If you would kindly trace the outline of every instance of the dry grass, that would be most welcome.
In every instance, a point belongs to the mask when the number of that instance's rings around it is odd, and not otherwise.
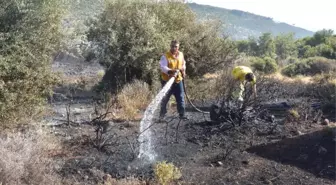
[[[266,85],[270,87],[269,92],[275,92],[274,97],[287,97],[296,98],[304,96],[314,97],[315,96],[320,96],[317,98],[322,98],[322,96],[332,99],[329,94],[335,94],[336,79],[335,74],[325,74],[313,76],[303,76],[289,77],[285,76],[280,73],[277,73],[269,75],[262,75],[256,74],[257,78],[257,87],[258,95],[264,95],[266,92],[260,92],[260,85]],[[191,99],[198,100],[221,97],[228,95],[233,88],[236,88],[237,83],[233,80],[230,69],[219,71],[212,74],[208,74],[204,75],[202,79],[192,80],[186,80],[187,90],[188,94]]]
[[[98,73],[94,76],[79,75],[75,76],[68,76],[61,73],[58,74],[59,78],[59,81],[60,85],[65,86],[69,86],[77,88],[84,90],[89,90],[101,81],[104,75],[104,71],[100,71],[102,70],[96,72]]]
[[[109,175],[108,174],[105,178],[103,183],[99,183],[98,185],[144,185],[148,184],[144,181],[139,180],[135,178],[129,178],[118,180],[113,178]]]
[[[321,102],[324,115],[334,114],[335,108],[334,104],[335,100],[336,78],[332,75],[327,74],[311,77],[300,77],[292,78],[286,77],[280,74],[273,74],[271,75],[257,75],[257,89],[258,97],[254,103],[252,99],[251,105],[257,103],[281,101],[288,101],[294,104],[295,109],[288,112],[288,117],[286,122],[289,122],[289,127],[294,129],[300,127],[300,123],[316,120],[316,116],[322,117],[311,107],[312,103]],[[189,87],[187,87],[187,92],[192,99],[202,100],[207,98],[214,99],[214,98],[218,99],[222,98],[227,99],[233,90],[237,88],[238,83],[233,80],[229,69],[224,71],[217,77],[213,79],[209,78],[204,78],[195,82],[191,86],[189,81]],[[301,102],[295,103],[297,100],[301,100]],[[250,103],[246,104],[249,106]]]
[[[46,132],[42,130],[36,131],[30,131],[24,134],[20,133],[11,134],[7,134],[7,136],[0,138],[0,148],[1,146],[0,155],[0,184],[4,185],[7,184],[13,185],[20,184],[62,184],[65,182],[61,182],[60,178],[53,168],[53,164],[52,159],[48,157],[48,151],[58,150],[60,146],[58,144],[54,139],[48,136]]]
[[[203,74],[203,78],[208,79],[215,79],[219,77],[221,75],[218,73],[208,73],[204,75]]]
[[[284,75],[278,72],[279,73],[269,74],[271,75],[266,75],[264,76],[272,79],[277,80],[284,82],[301,82],[305,84],[308,84],[313,82],[315,77],[322,76],[324,75],[310,76],[306,76],[300,75],[293,77],[284,76]],[[222,72],[210,73],[205,74],[203,77],[206,79],[214,79],[223,78],[222,76],[223,74],[223,70]],[[229,70],[226,72],[226,75],[227,77],[230,71]]]
[[[118,119],[129,120],[135,120],[139,119],[139,115],[141,112],[139,111],[145,110],[148,105],[150,102],[152,97],[151,96],[152,94],[147,83],[137,80],[136,80],[129,84],[126,84],[117,96],[117,100],[118,106],[120,110],[117,115]]]
[[[335,111],[336,107],[335,108],[336,96],[336,73],[329,73],[331,74],[327,74],[314,77],[313,81],[315,81],[307,88],[311,95],[318,99],[322,102],[323,106],[323,108],[322,108],[325,112],[329,112],[331,114],[335,115]]]
[[[305,84],[308,84],[313,82],[313,77],[311,76],[302,76],[302,75],[294,77],[289,77],[285,76],[280,73],[274,73],[276,74],[272,74],[267,77],[269,77],[279,81],[291,83],[292,82],[301,82]]]
[[[229,94],[233,88],[238,84],[234,82],[230,69],[227,70],[223,70],[223,71],[212,74],[207,74],[203,76],[203,78],[195,80],[186,80],[186,90],[190,99],[195,100],[204,100],[221,98]]]

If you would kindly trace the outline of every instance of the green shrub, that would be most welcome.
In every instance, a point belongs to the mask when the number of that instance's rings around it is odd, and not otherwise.
[[[336,60],[327,59],[322,57],[313,57],[306,59],[296,62],[285,67],[282,71],[283,74],[287,76],[306,75],[313,75],[331,72],[331,71],[335,70],[336,64]]]
[[[49,95],[56,80],[55,76],[51,72],[50,67],[51,59],[59,45],[61,36],[60,29],[62,12],[60,11],[61,7],[60,1],[36,0],[31,0],[23,1],[19,5],[16,0],[0,1],[0,87],[0,120],[2,124],[10,122],[16,122],[34,115],[39,111],[39,107],[44,103],[47,96]]]
[[[318,56],[318,52],[319,53],[316,47],[312,47],[308,45],[309,46],[305,46],[304,58],[306,58]]]
[[[185,59],[187,62],[187,73],[188,77],[201,77],[207,73],[213,73],[221,69],[225,68],[233,62],[237,56],[237,50],[235,45],[230,39],[221,37],[221,23],[216,21],[199,23],[195,21],[192,25],[186,28],[187,32],[184,37],[181,38],[181,49],[185,55]]]
[[[175,165],[171,163],[167,163],[166,161],[162,161],[155,164],[154,169],[155,177],[158,182],[162,185],[166,185],[170,183],[175,180],[178,180],[182,175],[180,171]]]
[[[321,45],[317,45],[316,48],[318,52],[318,55],[323,57],[331,59],[335,58],[334,54],[334,50],[333,50],[332,46],[325,44],[319,44]]]
[[[291,64],[295,63],[299,61],[299,59],[294,57],[291,57],[287,59],[287,63],[290,64]]]
[[[255,57],[250,60],[252,64],[251,65],[254,69],[255,70],[261,72],[265,74],[271,74],[276,72],[278,68],[278,66],[275,60],[269,57],[262,58],[256,57]]]
[[[250,60],[251,65],[254,69],[255,70],[259,71],[263,71],[263,70],[265,66],[265,62],[262,58],[258,57],[251,57]]]

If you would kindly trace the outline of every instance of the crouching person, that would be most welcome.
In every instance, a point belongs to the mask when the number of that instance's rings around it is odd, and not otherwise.
[[[233,97],[234,99],[240,101],[238,102],[243,102],[244,100],[243,94],[245,90],[245,83],[250,83],[252,86],[253,93],[253,97],[255,98],[257,97],[256,82],[256,78],[253,72],[249,67],[243,66],[236,66],[232,71],[232,75],[235,80],[239,83],[238,86],[239,84],[238,90],[237,88],[233,94]]]

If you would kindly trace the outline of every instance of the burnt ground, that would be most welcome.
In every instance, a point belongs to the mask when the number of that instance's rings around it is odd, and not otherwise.
[[[154,145],[158,156],[157,161],[165,160],[172,163],[181,168],[183,175],[179,182],[186,184],[335,184],[335,141],[336,128],[332,126],[322,126],[317,123],[308,124],[302,123],[296,133],[280,119],[273,123],[257,119],[241,126],[232,127],[229,123],[212,123],[208,115],[193,111],[189,108],[188,115],[190,120],[180,122],[177,138],[176,130],[179,120],[173,115],[167,116],[168,124],[161,122],[156,123],[151,127],[154,133]],[[102,135],[109,139],[106,146],[100,149],[94,144],[96,140],[95,125],[86,124],[84,120],[88,120],[88,115],[94,111],[87,101],[79,100],[72,105],[78,124],[73,124],[69,126],[62,124],[62,115],[64,121],[64,107],[62,102],[54,103],[54,110],[58,111],[52,119],[59,116],[58,121],[59,125],[52,126],[54,132],[62,141],[65,150],[55,153],[55,159],[62,167],[59,173],[68,178],[74,178],[78,181],[88,184],[94,184],[102,181],[105,174],[109,174],[115,178],[136,177],[147,180],[153,178],[152,166],[137,158],[138,147],[137,138],[139,134],[139,121],[133,122],[124,122],[110,121],[107,132]]]
[[[166,160],[173,163],[182,170],[182,177],[177,183],[184,184],[286,184],[303,184],[307,185],[326,184],[335,184],[335,153],[336,129],[333,122],[328,127],[308,120],[304,122],[285,122],[282,116],[277,117],[274,123],[259,119],[252,119],[241,126],[232,127],[229,123],[212,123],[209,116],[195,111],[188,105],[187,112],[190,120],[180,122],[178,134],[176,138],[176,128],[179,122],[174,113],[175,107],[172,107],[167,123],[155,123],[152,127],[154,134],[154,144],[157,155],[156,161]],[[107,139],[104,147],[97,146],[96,125],[87,123],[93,118],[94,108],[92,101],[93,93],[86,91],[75,91],[71,105],[71,116],[72,124],[66,126],[66,106],[69,102],[66,98],[66,89],[57,89],[58,94],[50,103],[51,110],[45,121],[52,134],[57,136],[62,143],[63,149],[59,151],[53,151],[51,155],[59,167],[58,172],[65,178],[72,179],[80,184],[96,184],[103,181],[107,173],[116,178],[134,177],[148,181],[153,182],[153,171],[152,165],[138,159],[139,144],[137,140],[139,133],[139,121],[122,121],[112,120],[108,122],[108,129],[102,136]],[[73,62],[67,62],[65,72],[69,77],[81,75],[85,71],[85,75],[96,75],[96,69],[86,65],[80,65]],[[56,71],[65,71],[59,64],[65,63],[62,61],[53,65]]]

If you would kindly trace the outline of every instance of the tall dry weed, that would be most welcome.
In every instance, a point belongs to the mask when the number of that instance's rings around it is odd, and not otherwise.
[[[152,93],[151,92],[148,84],[142,81],[138,80],[134,80],[133,82],[125,85],[117,96],[117,100],[118,104],[121,109],[121,110],[118,115],[121,119],[130,120],[138,119],[137,118],[138,114],[139,115],[140,111],[145,110],[148,105],[149,104],[152,97]]]
[[[60,147],[43,129],[38,131],[30,131],[27,133],[18,133],[8,134],[5,136],[0,138],[0,148],[1,146],[0,155],[0,184],[4,185],[33,184],[62,184],[60,178],[53,168],[53,161],[49,158],[47,154],[49,150],[54,150]]]

